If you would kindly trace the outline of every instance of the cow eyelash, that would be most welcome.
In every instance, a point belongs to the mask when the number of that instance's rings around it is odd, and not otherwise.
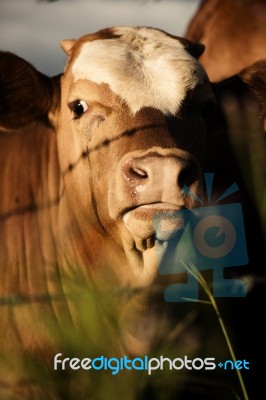
[[[69,103],[68,105],[70,109],[74,114],[74,119],[78,119],[79,118],[87,111],[88,107],[87,103],[85,101],[81,100],[76,100],[74,101]]]

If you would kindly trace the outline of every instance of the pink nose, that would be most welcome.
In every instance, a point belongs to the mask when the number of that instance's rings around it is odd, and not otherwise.
[[[127,159],[122,166],[122,173],[125,184],[131,192],[131,196],[137,195],[146,199],[144,201],[156,201],[173,203],[177,203],[177,197],[181,195],[184,187],[190,188],[195,182],[199,180],[200,174],[200,169],[197,163],[191,158],[186,159],[174,155],[162,156],[156,153],[152,153],[141,157],[135,157]]]

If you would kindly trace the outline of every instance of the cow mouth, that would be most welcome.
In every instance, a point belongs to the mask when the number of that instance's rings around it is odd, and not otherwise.
[[[125,211],[122,217],[127,228],[133,236],[137,249],[143,251],[154,246],[156,242],[166,245],[167,242],[174,238],[177,234],[184,226],[184,221],[179,211],[185,208],[175,205],[177,204],[165,203],[153,203],[151,204],[143,204]]]

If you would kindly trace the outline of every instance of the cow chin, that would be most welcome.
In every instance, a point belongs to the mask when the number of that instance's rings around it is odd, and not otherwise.
[[[152,204],[142,205],[131,210],[125,213],[123,217],[123,220],[127,228],[131,234],[136,246],[139,251],[144,251],[153,247],[156,241],[167,242],[175,237],[177,233],[183,226],[183,220],[176,215],[176,213],[179,209],[174,205],[166,203],[156,203]]]
[[[159,272],[159,266],[161,258],[167,250],[172,240],[176,240],[183,223],[178,216],[178,212],[182,207],[170,203],[158,202],[159,203],[143,204],[127,209],[122,213],[119,224],[120,238],[128,264],[127,265],[127,275],[123,283],[132,287],[140,289],[142,288],[147,295],[146,290],[155,284],[158,289],[162,282]],[[123,279],[124,275],[119,274],[118,279]]]

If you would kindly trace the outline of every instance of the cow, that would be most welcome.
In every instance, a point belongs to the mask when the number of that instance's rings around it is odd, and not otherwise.
[[[257,139],[261,141],[259,147],[261,150],[264,146],[264,139],[266,128],[266,60],[261,60],[243,69],[237,74],[218,82],[212,83],[212,88],[217,102],[219,106],[215,108],[216,114],[211,117],[210,121],[211,125],[208,129],[212,132],[211,139],[215,137],[215,132],[219,132],[229,137],[233,145],[234,139],[237,151],[237,143],[243,146],[250,141],[251,137],[245,136],[250,134],[250,128],[258,132]],[[247,120],[252,117],[253,121]],[[260,167],[263,168],[263,162]]]
[[[208,74],[211,81],[217,82],[238,73],[243,69],[262,59],[266,58],[265,40],[266,36],[266,4],[264,0],[202,0],[195,14],[189,23],[184,36],[195,42],[200,42],[204,44],[206,48],[200,60]]]
[[[203,44],[205,48],[200,60],[213,84],[213,88],[220,107],[216,108],[224,111],[211,120],[216,123],[210,130],[222,133],[209,141],[210,164],[220,170],[224,163],[222,159],[224,152],[232,154],[225,169],[225,175],[229,176],[229,171],[236,167],[236,161],[241,164],[240,169],[240,174],[235,174],[238,179],[244,176],[250,191],[250,197],[254,199],[256,191],[247,177],[253,174],[249,160],[253,159],[255,164],[258,163],[258,171],[254,174],[265,178],[265,155],[264,133],[266,129],[266,52],[265,48],[266,28],[266,4],[264,0],[202,0],[198,9],[188,25],[184,36],[189,39]],[[226,142],[227,146],[222,153],[219,149],[219,145],[224,146]],[[259,200],[258,208],[262,209],[261,200]],[[253,153],[253,145],[256,150],[256,157]]]
[[[221,169],[223,165],[223,156],[224,152],[233,154],[227,160],[227,166],[224,170],[226,176],[229,176],[233,165],[235,170],[236,162],[241,164],[240,174],[236,174],[237,179],[244,176],[250,191],[250,197],[254,198],[255,190],[247,176],[251,177],[252,171],[250,160],[258,157],[260,175],[265,178],[264,134],[266,127],[266,109],[265,105],[266,81],[266,51],[265,47],[266,29],[266,4],[264,0],[202,0],[194,15],[189,23],[184,36],[190,40],[204,45],[205,49],[199,60],[204,67],[211,81],[219,104],[218,110],[223,110],[221,114],[211,119],[215,125],[211,129],[212,133],[216,131],[222,133],[215,138],[214,134],[209,142],[210,162],[213,168]],[[252,145],[256,150],[258,156],[253,155]],[[227,147],[220,151],[219,146],[224,146],[227,142]]]
[[[235,75],[219,82],[211,83],[218,104],[208,121],[210,125],[207,131],[211,133],[209,137],[205,169],[215,171],[219,178],[219,187],[216,194],[221,193],[221,187],[228,187],[232,180],[238,183],[241,192],[240,199],[244,212],[245,230],[248,248],[249,262],[242,272],[238,269],[238,273],[246,275],[249,291],[245,301],[237,304],[234,299],[231,304],[233,317],[230,326],[237,338],[237,345],[234,349],[240,354],[245,354],[257,370],[263,368],[264,359],[261,353],[261,344],[265,337],[259,333],[265,331],[265,313],[260,308],[264,300],[265,286],[265,271],[261,263],[266,254],[265,208],[266,156],[266,143],[265,139],[266,123],[266,59],[255,62]],[[245,380],[250,398],[257,398],[263,389],[263,383],[260,376]],[[235,201],[231,196],[230,201]]]
[[[158,250],[163,251],[175,232],[180,228],[180,220],[172,218],[161,235],[156,236],[153,220],[156,214],[192,208],[196,205],[196,197],[202,194],[202,166],[206,141],[206,110],[214,100],[212,88],[205,72],[197,59],[203,50],[202,46],[153,28],[124,26],[108,28],[73,40],[62,40],[61,46],[69,58],[63,73],[55,77],[48,77],[38,71],[27,61],[9,52],[0,52],[0,158],[1,194],[0,198],[1,338],[1,398],[24,399],[67,399],[70,393],[63,388],[43,387],[33,373],[41,364],[45,373],[52,368],[54,354],[60,351],[62,337],[75,328],[80,334],[82,315],[92,312],[104,321],[97,332],[93,319],[89,328],[95,334],[91,339],[95,346],[96,336],[104,331],[107,338],[110,320],[104,320],[104,314],[115,303],[115,323],[122,331],[114,347],[118,353],[135,355],[147,353],[157,333],[152,310],[148,300],[150,288],[161,284],[158,269]],[[88,310],[81,307],[80,294],[96,293],[96,308],[89,302]],[[185,186],[193,196],[183,190]],[[117,299],[115,293],[123,293]],[[62,334],[58,340],[58,330]]]

